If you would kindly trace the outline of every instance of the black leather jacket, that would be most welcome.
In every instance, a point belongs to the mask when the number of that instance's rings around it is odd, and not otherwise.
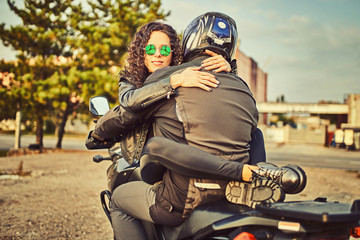
[[[141,110],[155,102],[170,96],[174,91],[170,84],[170,78],[168,77],[160,80],[156,82],[149,85],[144,86],[138,89],[124,78],[120,78],[119,88],[119,92],[118,96],[120,105],[128,111],[134,113]],[[149,130],[151,122],[147,121],[141,125],[136,127],[121,138],[121,146],[123,157],[131,164],[135,159],[139,160],[142,150],[146,142],[147,137],[152,134]]]

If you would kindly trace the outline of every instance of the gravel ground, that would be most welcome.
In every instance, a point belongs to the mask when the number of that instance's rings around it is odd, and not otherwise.
[[[93,163],[91,159],[95,152],[73,152],[51,153],[0,158],[0,171],[8,171],[15,170],[20,162],[23,161],[23,172],[31,171],[31,175],[12,179],[6,178],[0,179],[0,239],[112,239],[112,230],[110,224],[102,210],[99,198],[99,193],[106,188],[106,170],[109,163]]]
[[[0,175],[0,239],[113,239],[111,226],[102,210],[99,199],[99,193],[106,188],[106,169],[110,163],[104,162],[97,164],[92,162],[92,156],[97,153],[89,151],[62,151],[58,152],[0,158],[0,173],[9,173],[16,170],[20,162],[23,162],[23,174],[29,176],[13,177]],[[308,177],[308,184],[304,191],[297,195],[288,195],[286,200],[312,200],[319,196],[328,197],[328,200],[350,203],[355,199],[360,199],[360,178],[359,173],[333,169],[309,168],[304,168]]]

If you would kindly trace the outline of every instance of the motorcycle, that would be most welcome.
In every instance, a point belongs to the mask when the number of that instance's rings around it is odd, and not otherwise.
[[[142,221],[149,240],[196,239],[223,239],[242,240],[249,239],[253,240],[272,239],[311,239],[315,240],[330,239],[336,240],[353,238],[360,238],[360,199],[354,201],[352,205],[336,202],[328,202],[326,198],[320,197],[314,200],[281,202],[256,205],[254,209],[244,205],[234,204],[224,200],[198,206],[184,223],[176,227],[164,226]],[[87,149],[108,149],[108,157],[97,155],[93,157],[93,161],[97,163],[108,160],[112,163],[107,171],[108,189],[101,192],[100,197],[102,208],[111,223],[109,203],[111,194],[116,187],[127,182],[143,180],[140,165],[138,160],[130,164],[122,157],[120,146],[116,146],[113,142],[99,142],[92,138],[90,132],[86,141]],[[90,101],[90,112],[97,116],[103,116],[109,109],[107,99],[103,97],[92,97]],[[146,160],[150,167],[160,164],[151,158],[151,151],[149,151]],[[259,139],[263,141],[262,134]]]

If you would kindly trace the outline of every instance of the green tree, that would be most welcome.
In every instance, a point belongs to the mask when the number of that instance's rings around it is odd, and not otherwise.
[[[75,112],[88,114],[88,99],[95,95],[103,95],[107,96],[111,103],[115,103],[117,99],[117,83],[116,74],[123,65],[122,60],[127,51],[127,47],[138,27],[150,21],[159,19],[163,19],[170,14],[166,14],[160,9],[162,1],[146,0],[139,1],[121,0],[88,0],[85,5],[72,6],[72,13],[70,17],[72,33],[67,41],[71,47],[73,53],[72,58],[72,70],[68,73],[62,73],[61,78],[66,80],[61,83],[62,88],[67,87],[70,95],[57,98],[60,106],[63,106],[60,112],[59,119],[61,119],[58,130],[58,137],[57,148],[61,147],[61,141],[64,134],[64,128],[69,115]]]
[[[2,106],[0,112],[0,121],[11,118],[9,116],[15,116],[17,109],[16,105],[17,107],[20,103],[20,93],[19,95],[20,82],[16,81],[16,75],[17,69],[15,63],[11,62],[6,62],[2,59],[0,62],[0,67],[1,71],[0,76],[0,106]]]
[[[132,37],[138,28],[144,24],[159,19],[165,19],[170,13],[165,13],[160,9],[161,5],[161,0],[87,0],[87,7],[80,6],[72,10],[74,11],[73,24],[74,34],[72,46],[76,49],[76,59],[79,65],[87,69],[98,67],[107,69],[113,66],[122,66],[121,60],[126,52]]]
[[[33,114],[31,114],[31,104],[30,104],[32,96],[31,93],[32,79],[30,78],[31,74],[27,74],[31,71],[29,66],[20,61],[5,62],[4,60],[0,60],[0,105],[2,106],[0,109],[0,121],[6,119],[13,119],[17,111],[22,111],[24,117],[22,118],[24,122],[31,120],[28,122],[33,122]]]
[[[169,14],[160,9],[161,5],[161,0],[89,0],[84,3],[74,2],[70,0],[25,0],[25,9],[19,9],[12,1],[8,0],[9,7],[23,20],[23,25],[9,28],[5,28],[4,24],[0,25],[0,36],[5,46],[9,46],[18,51],[18,61],[28,68],[26,72],[18,73],[22,80],[26,83],[27,91],[21,91],[26,96],[20,96],[27,99],[22,106],[32,110],[31,112],[36,115],[37,142],[42,146],[44,118],[54,118],[57,127],[58,141],[56,146],[60,149],[66,123],[70,115],[77,113],[88,113],[88,99],[95,95],[106,95],[112,103],[116,102],[117,97],[117,83],[116,74],[123,65],[123,60],[132,36],[136,31],[138,27],[150,21],[158,19],[165,19]]]
[[[169,14],[161,10],[161,1],[148,0],[144,1],[114,0],[100,0],[98,1],[87,1],[87,7],[81,6],[72,10],[74,11],[73,24],[74,34],[70,41],[75,51],[73,58],[78,70],[81,71],[82,84],[81,99],[84,101],[77,110],[78,113],[85,113],[88,117],[88,99],[95,95],[106,95],[112,104],[117,101],[117,80],[116,75],[123,66],[123,60],[132,37],[138,28],[145,23],[159,19],[165,19]]]
[[[43,84],[47,82],[44,81],[55,72],[53,61],[57,56],[69,56],[70,53],[67,47],[68,23],[68,19],[67,14],[70,8],[71,0],[47,0],[43,1],[33,0],[24,0],[25,9],[21,9],[16,6],[14,1],[8,0],[8,4],[11,10],[22,19],[23,24],[19,26],[14,26],[9,28],[5,28],[5,24],[0,24],[0,36],[5,46],[10,46],[18,52],[18,59],[20,63],[29,66],[29,71],[26,75],[25,79],[29,80],[30,84],[26,96],[30,95],[29,99],[26,103],[35,116],[36,126],[36,141],[42,148],[43,144],[43,132],[44,118],[48,116],[50,104],[43,101],[41,97],[42,93],[37,89]],[[25,103],[23,101],[22,107]]]

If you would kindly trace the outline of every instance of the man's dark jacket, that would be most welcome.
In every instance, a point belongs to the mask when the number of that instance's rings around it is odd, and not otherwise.
[[[251,133],[254,132],[257,126],[258,114],[255,101],[250,90],[245,82],[236,75],[229,73],[213,73],[219,79],[220,83],[219,88],[213,88],[213,92],[207,92],[198,88],[178,88],[175,95],[177,115],[183,123],[185,136],[186,139],[189,144],[216,155],[226,156],[227,159],[238,159],[246,156],[249,149],[249,143],[251,139]],[[200,57],[190,62],[174,67],[169,67],[161,69],[149,76],[145,83],[145,85],[179,72],[190,66],[198,66],[207,57]]]

